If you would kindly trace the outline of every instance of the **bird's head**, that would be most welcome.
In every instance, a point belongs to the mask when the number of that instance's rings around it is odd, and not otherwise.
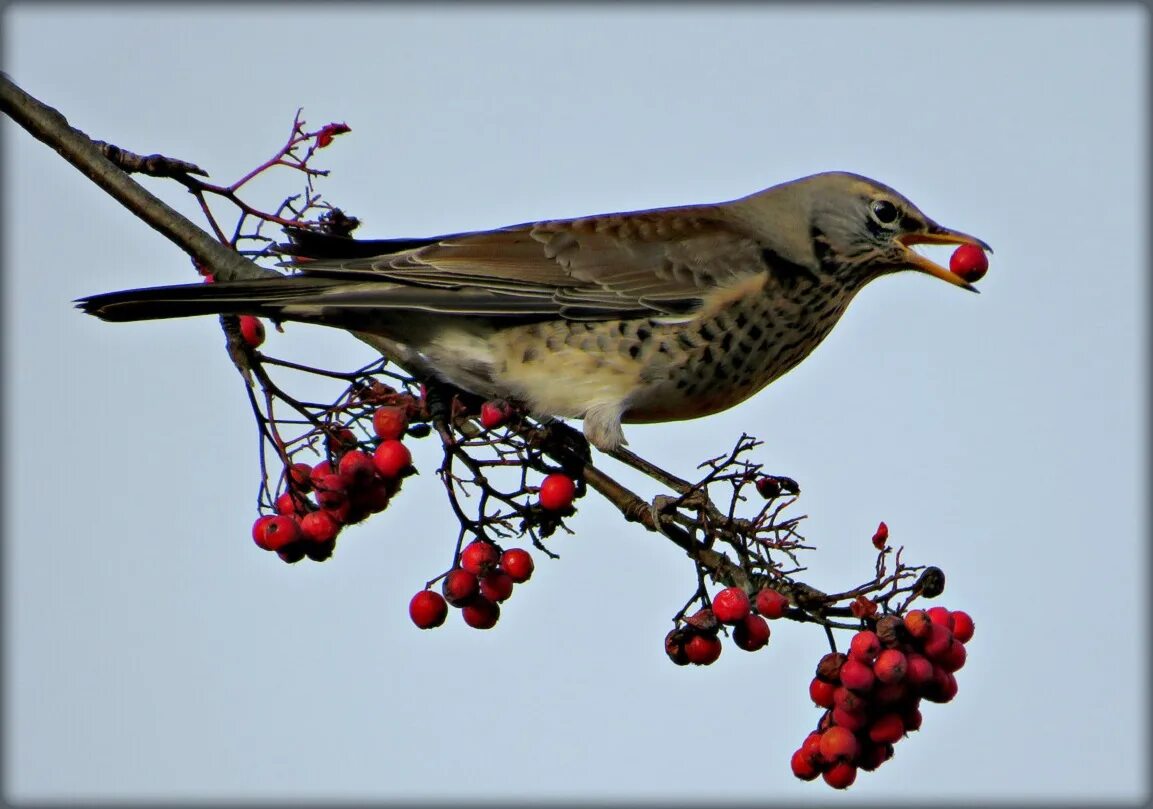
[[[989,245],[974,236],[941,226],[921,212],[912,202],[888,186],[861,176],[844,172],[826,172],[774,187],[740,201],[755,218],[754,224],[761,233],[785,234],[780,253],[792,261],[839,275],[853,287],[885,274],[906,270],[923,272],[970,291],[977,291],[968,281],[912,249],[916,244],[973,245],[991,253]]]

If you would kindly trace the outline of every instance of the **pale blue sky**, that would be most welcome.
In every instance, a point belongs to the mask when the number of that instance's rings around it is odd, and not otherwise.
[[[405,611],[410,594],[444,566],[455,534],[434,477],[435,447],[417,441],[418,477],[385,514],[345,534],[330,563],[285,566],[250,542],[257,477],[252,415],[214,320],[111,326],[73,311],[72,298],[109,289],[192,280],[188,260],[26,133],[3,123],[6,395],[4,762],[6,799],[646,799],[718,801],[1134,800],[1146,793],[1148,592],[1144,490],[1147,257],[1145,54],[1149,19],[1140,6],[636,6],[108,6],[18,4],[5,10],[5,71],[87,133],[137,151],[179,155],[231,180],[280,144],[298,106],[311,124],[346,120],[354,131],[323,155],[326,196],[363,219],[362,236],[424,235],[591,213],[726,199],[819,170],[850,169],[894,186],[940,222],[980,235],[997,249],[980,297],[908,273],[873,284],[809,361],[740,408],[704,421],[629,429],[634,449],[684,474],[749,430],[767,441],[760,458],[802,483],[811,584],[836,589],[862,581],[873,562],[868,536],[882,518],[911,561],[941,565],[950,582],[941,603],[971,612],[978,626],[953,704],[926,707],[923,730],[898,745],[896,758],[843,794],[792,778],[787,759],[818,718],[806,688],[825,641],[813,627],[777,624],[768,649],[749,656],[729,646],[713,668],[676,669],[662,655],[662,636],[693,584],[693,570],[674,548],[590,499],[530,583],[517,590],[494,631],[413,629]],[[351,368],[367,357],[366,347],[339,333],[293,326],[269,348],[300,360]],[[189,199],[170,184],[145,181],[193,214]]]

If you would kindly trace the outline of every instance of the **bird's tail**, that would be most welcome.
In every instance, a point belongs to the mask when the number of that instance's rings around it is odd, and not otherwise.
[[[241,281],[163,286],[126,290],[95,295],[74,301],[78,309],[107,321],[120,322],[175,318],[218,314],[248,314],[276,318],[286,300],[325,291],[341,281],[337,280],[305,276],[291,276],[265,281]]]

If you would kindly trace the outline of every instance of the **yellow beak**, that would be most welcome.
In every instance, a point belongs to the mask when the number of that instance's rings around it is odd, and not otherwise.
[[[905,234],[897,238],[906,249],[905,261],[910,268],[923,272],[945,281],[973,292],[979,291],[971,284],[958,275],[909,248],[916,244],[973,245],[989,253],[993,252],[991,247],[982,240],[965,233],[944,228],[931,221],[923,232]]]

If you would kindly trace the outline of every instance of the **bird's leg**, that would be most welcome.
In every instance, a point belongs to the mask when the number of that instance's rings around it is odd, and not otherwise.
[[[448,386],[432,377],[419,380],[425,386],[425,397],[431,421],[439,427],[443,426],[447,427],[450,423],[453,392]]]
[[[455,442],[453,430],[456,422],[456,415],[454,403],[459,400],[472,397],[466,392],[433,376],[417,376],[416,378],[423,384],[430,420],[444,440]]]
[[[565,468],[578,471],[591,463],[591,451],[589,443],[583,434],[561,421],[554,419],[544,422],[545,434],[542,451],[552,457]]]

